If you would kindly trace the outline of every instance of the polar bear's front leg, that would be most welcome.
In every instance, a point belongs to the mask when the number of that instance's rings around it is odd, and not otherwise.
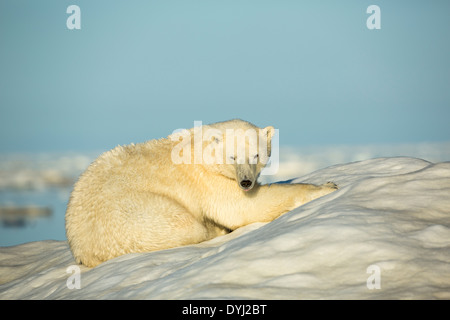
[[[224,199],[220,199],[216,205],[217,211],[211,214],[211,219],[217,223],[231,230],[256,222],[270,222],[285,213],[308,202],[325,195],[329,194],[337,189],[337,185],[331,182],[319,186],[310,184],[285,184],[259,185],[244,195],[241,191],[237,194],[229,194]]]
[[[294,206],[291,210],[317,198],[324,196],[338,189],[338,187],[335,183],[331,182],[326,183],[318,186],[310,184],[299,184],[305,187],[305,192],[303,192],[297,196],[296,195],[296,200],[294,204]]]

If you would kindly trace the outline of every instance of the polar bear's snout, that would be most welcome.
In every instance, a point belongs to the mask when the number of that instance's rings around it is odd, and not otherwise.
[[[249,180],[243,180],[240,182],[240,186],[246,191],[250,190],[252,188],[253,182]]]
[[[240,188],[244,191],[248,191],[250,190],[255,186],[257,178],[258,177],[257,166],[253,164],[244,164],[242,165],[237,165],[236,170],[236,179]]]

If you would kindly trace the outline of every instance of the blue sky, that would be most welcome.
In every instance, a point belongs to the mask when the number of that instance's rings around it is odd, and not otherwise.
[[[239,117],[261,126],[273,125],[280,130],[280,144],[300,146],[342,144],[401,143],[450,140],[450,1],[372,1],[350,0],[337,1],[229,0],[174,1],[170,0],[142,1],[33,1],[1,0],[0,5],[0,152],[23,152],[109,149],[115,146],[167,136],[175,129],[192,127],[195,119],[208,123]],[[369,30],[366,26],[367,6],[377,4],[381,10],[381,30]],[[68,30],[66,8],[74,3],[81,8],[81,30]]]

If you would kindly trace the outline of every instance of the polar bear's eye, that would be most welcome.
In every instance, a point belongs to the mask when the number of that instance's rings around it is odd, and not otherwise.
[[[259,154],[256,154],[254,157],[254,159],[258,159],[259,158]]]
[[[234,161],[236,160],[236,156],[230,156],[229,158]]]

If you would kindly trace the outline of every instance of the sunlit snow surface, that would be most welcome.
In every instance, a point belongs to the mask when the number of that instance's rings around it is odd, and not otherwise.
[[[196,245],[155,252],[122,256],[90,269],[81,266],[80,289],[69,289],[66,282],[73,274],[65,272],[74,262],[66,241],[40,241],[13,247],[0,247],[0,299],[143,299],[314,299],[318,298],[341,299],[422,299],[450,299],[450,162],[433,163],[413,158],[380,158],[329,167],[299,178],[293,182],[321,183],[332,180],[340,186],[339,190],[296,209],[270,223],[256,223],[237,230],[227,235]]]

